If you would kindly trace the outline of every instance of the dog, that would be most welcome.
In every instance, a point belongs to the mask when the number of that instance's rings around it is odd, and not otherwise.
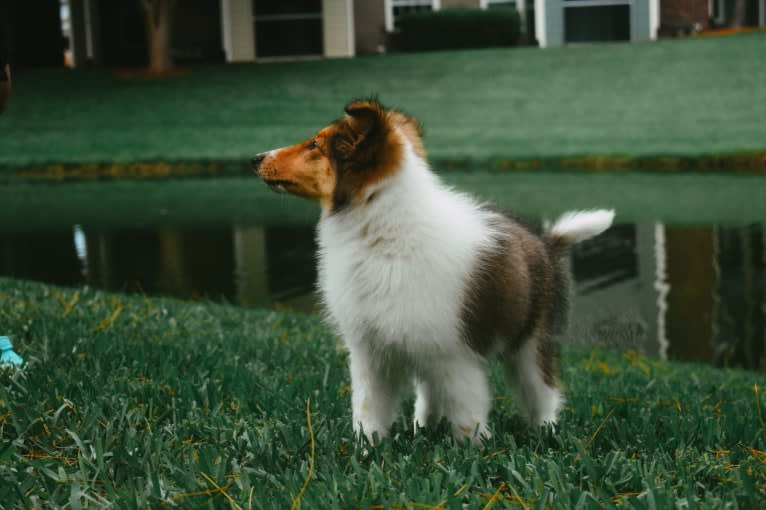
[[[255,155],[251,166],[272,190],[318,200],[322,212],[317,229],[319,288],[331,321],[341,336],[349,353],[354,432],[373,442],[386,436],[395,420],[403,390],[412,380],[416,393],[414,430],[447,418],[458,441],[467,438],[477,444],[490,434],[487,422],[492,400],[486,373],[489,359],[500,357],[513,394],[532,425],[555,424],[564,401],[557,377],[557,357],[553,336],[565,330],[569,290],[566,256],[568,246],[604,232],[613,222],[614,210],[567,212],[539,235],[512,218],[444,185],[428,166],[419,121],[401,112],[384,108],[376,99],[353,101],[345,106],[345,115],[301,143]]]

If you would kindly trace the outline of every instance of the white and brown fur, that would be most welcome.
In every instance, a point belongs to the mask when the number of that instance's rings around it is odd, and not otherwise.
[[[604,210],[565,214],[540,236],[513,219],[445,186],[428,166],[417,121],[401,113],[383,108],[376,100],[354,101],[345,107],[346,114],[303,143],[257,155],[252,161],[256,172],[271,188],[318,200],[323,210],[318,227],[319,255],[319,284],[326,307],[349,352],[354,430],[369,437],[386,435],[397,415],[401,394],[409,383],[415,383],[415,426],[425,426],[446,416],[457,438],[488,436],[487,420],[492,400],[486,374],[488,359],[499,356],[515,397],[532,424],[555,423],[564,400],[556,376],[556,356],[552,336],[565,328],[568,288],[564,257],[568,245],[602,233],[611,225],[615,213]]]

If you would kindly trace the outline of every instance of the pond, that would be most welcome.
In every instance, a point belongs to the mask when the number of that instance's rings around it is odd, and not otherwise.
[[[766,371],[766,223],[731,226],[711,224],[683,225],[652,222],[620,223],[598,237],[576,246],[571,258],[576,294],[568,338],[577,343],[636,350],[657,358],[703,361],[720,366],[733,366]],[[102,289],[227,302],[250,307],[271,307],[309,312],[317,311],[314,226],[310,224],[268,225],[233,220],[226,224],[191,226],[158,223],[153,225],[61,225],[24,232],[17,229],[0,229],[0,275],[66,285],[87,285]]]
[[[570,330],[565,341],[635,350],[660,359],[686,359],[766,371],[766,240],[766,195],[763,178],[710,172],[706,174],[535,172],[450,171],[439,170],[446,182],[530,219],[552,219],[565,210],[608,207],[617,209],[617,224],[603,235],[575,247],[571,260],[576,292]],[[212,300],[254,307],[269,307],[311,312],[317,310],[314,225],[319,211],[308,201],[270,192],[255,176],[168,180],[117,180],[105,182],[10,183],[0,186],[0,275],[67,285],[86,285],[110,290]]]

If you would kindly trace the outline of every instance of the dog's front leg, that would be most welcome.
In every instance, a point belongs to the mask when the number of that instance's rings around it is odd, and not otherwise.
[[[380,440],[387,435],[392,424],[396,417],[403,383],[406,379],[406,370],[403,365],[391,359],[374,352],[365,346],[357,345],[350,348],[350,368],[352,391],[352,407],[354,432],[358,436],[363,432],[372,444],[375,433]]]
[[[468,437],[476,445],[480,445],[482,437],[489,438],[491,434],[488,429],[487,420],[491,405],[491,394],[487,379],[485,361],[477,357],[467,356],[448,359],[436,360],[425,375],[430,411],[435,419],[445,416],[451,423],[454,437],[460,440]],[[418,393],[418,397],[424,396]]]

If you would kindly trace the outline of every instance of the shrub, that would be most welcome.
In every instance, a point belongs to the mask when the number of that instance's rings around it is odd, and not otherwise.
[[[487,10],[468,8],[452,8],[435,11],[418,12],[402,16],[398,21],[398,30],[390,36],[389,45],[393,51],[424,51],[446,49],[481,48],[485,47],[512,46],[517,43],[520,33],[520,16],[514,7]]]

